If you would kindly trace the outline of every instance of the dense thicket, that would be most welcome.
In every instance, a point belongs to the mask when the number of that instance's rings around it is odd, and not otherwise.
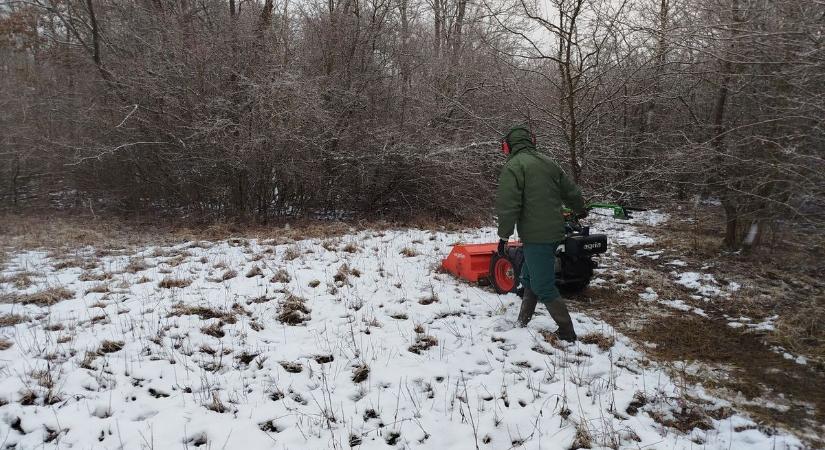
[[[551,152],[594,198],[620,200],[646,198],[651,207],[674,198],[708,197],[723,202],[729,247],[757,243],[764,229],[782,220],[821,221],[825,188],[825,129],[825,4],[792,0],[554,0],[550,2],[463,0],[335,0],[302,2],[243,0],[34,0],[0,5],[0,51],[3,73],[0,96],[0,202],[5,209],[37,205],[182,214],[207,219],[226,217],[260,220],[296,215],[409,217],[423,214],[458,218],[489,214],[498,165],[503,161],[496,141],[512,123],[528,121],[538,135],[541,150]]]

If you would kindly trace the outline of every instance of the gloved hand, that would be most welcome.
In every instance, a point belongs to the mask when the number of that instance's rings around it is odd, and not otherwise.
[[[583,219],[589,216],[589,211],[588,209],[584,209],[584,210],[576,215],[577,219]]]
[[[507,256],[506,255],[506,246],[508,242],[507,240],[500,239],[499,243],[498,244],[497,252],[498,256],[503,257]]]

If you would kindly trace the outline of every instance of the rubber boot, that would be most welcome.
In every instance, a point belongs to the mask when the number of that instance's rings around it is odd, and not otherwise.
[[[538,299],[534,292],[530,288],[525,288],[521,306],[518,318],[518,325],[523,328],[526,327],[529,322],[532,318],[537,305]]]
[[[577,338],[569,312],[563,299],[562,298],[558,298],[546,304],[546,305],[551,316],[558,325],[558,329],[556,333],[559,339],[569,342],[575,342]]]

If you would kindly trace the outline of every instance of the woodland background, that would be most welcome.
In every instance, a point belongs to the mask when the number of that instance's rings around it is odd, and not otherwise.
[[[825,2],[794,0],[331,0],[179,0],[4,0],[0,9],[0,207],[7,212],[45,208],[93,210],[96,214],[160,214],[206,221],[225,219],[264,223],[295,217],[404,219],[424,216],[453,221],[490,216],[498,169],[504,160],[497,141],[510,125],[527,121],[538,135],[539,149],[552,154],[583,187],[589,198],[653,207],[697,199],[721,203],[719,221],[725,224],[725,245],[731,249],[758,245],[765,236],[790,224],[817,229],[825,220]]]

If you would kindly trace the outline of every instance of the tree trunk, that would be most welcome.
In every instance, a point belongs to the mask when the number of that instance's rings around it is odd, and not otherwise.
[[[440,57],[441,51],[442,22],[441,7],[441,0],[434,0],[433,6],[434,18],[434,42],[435,54],[436,58]]]
[[[271,24],[272,14],[274,7],[273,0],[265,0],[260,16],[259,27],[259,32],[264,32],[269,28]]]
[[[453,64],[458,64],[459,55],[462,44],[462,40],[463,26],[465,18],[466,6],[467,0],[458,0],[457,11],[457,16],[455,22],[455,29],[453,39]]]

